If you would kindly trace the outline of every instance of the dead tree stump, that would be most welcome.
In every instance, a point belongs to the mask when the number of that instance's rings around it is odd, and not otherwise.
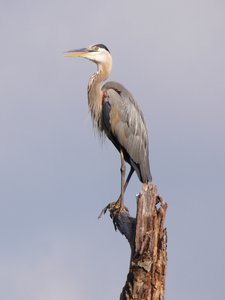
[[[158,196],[156,187],[152,182],[148,185],[144,185],[142,190],[137,199],[137,213],[136,218],[131,217],[128,211],[126,210],[118,212],[118,210],[111,203],[108,208],[115,227],[127,238],[131,248],[131,256],[129,272],[127,276],[127,280],[120,296],[120,300],[164,300],[166,270],[167,264],[167,232],[164,227],[165,215],[166,217],[167,204]]]

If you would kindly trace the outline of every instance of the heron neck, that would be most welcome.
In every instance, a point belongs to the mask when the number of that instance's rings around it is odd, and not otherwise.
[[[101,89],[101,85],[103,81],[105,81],[108,77],[110,73],[105,69],[101,66],[98,66],[98,68],[97,72],[92,75],[89,81],[88,86],[88,103],[90,110],[94,126],[100,131],[102,131],[101,124],[102,102],[102,98],[103,94]]]

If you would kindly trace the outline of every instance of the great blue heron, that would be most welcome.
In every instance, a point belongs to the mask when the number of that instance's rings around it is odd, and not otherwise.
[[[67,51],[64,57],[81,57],[97,63],[97,72],[92,75],[88,84],[88,102],[94,126],[97,128],[100,133],[105,133],[120,153],[121,161],[121,192],[119,197],[114,206],[121,210],[124,206],[124,194],[130,179],[135,169],[139,179],[143,183],[147,183],[152,180],[149,163],[148,135],[144,119],[142,113],[130,92],[120,84],[116,82],[108,82],[101,86],[104,81],[109,77],[112,67],[112,58],[110,52],[106,46],[102,44],[98,44],[85,48]],[[125,181],[126,165],[125,161],[130,164],[130,171]]]

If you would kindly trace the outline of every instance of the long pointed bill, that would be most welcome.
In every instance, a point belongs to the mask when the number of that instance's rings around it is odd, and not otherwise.
[[[66,51],[64,52],[64,56],[65,58],[78,57],[86,57],[88,55],[89,51],[87,48],[81,48],[83,49],[78,49]]]

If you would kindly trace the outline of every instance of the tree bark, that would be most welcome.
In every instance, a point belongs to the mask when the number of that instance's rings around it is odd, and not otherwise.
[[[167,204],[158,196],[156,187],[152,182],[148,185],[143,185],[142,191],[137,197],[137,211],[136,218],[131,217],[128,210],[117,211],[119,210],[111,204],[110,204],[108,208],[115,227],[117,229],[127,238],[131,248],[131,257],[129,271],[125,285],[120,296],[120,300],[164,300],[166,270],[167,266],[167,232],[164,226],[165,217],[166,217]]]

